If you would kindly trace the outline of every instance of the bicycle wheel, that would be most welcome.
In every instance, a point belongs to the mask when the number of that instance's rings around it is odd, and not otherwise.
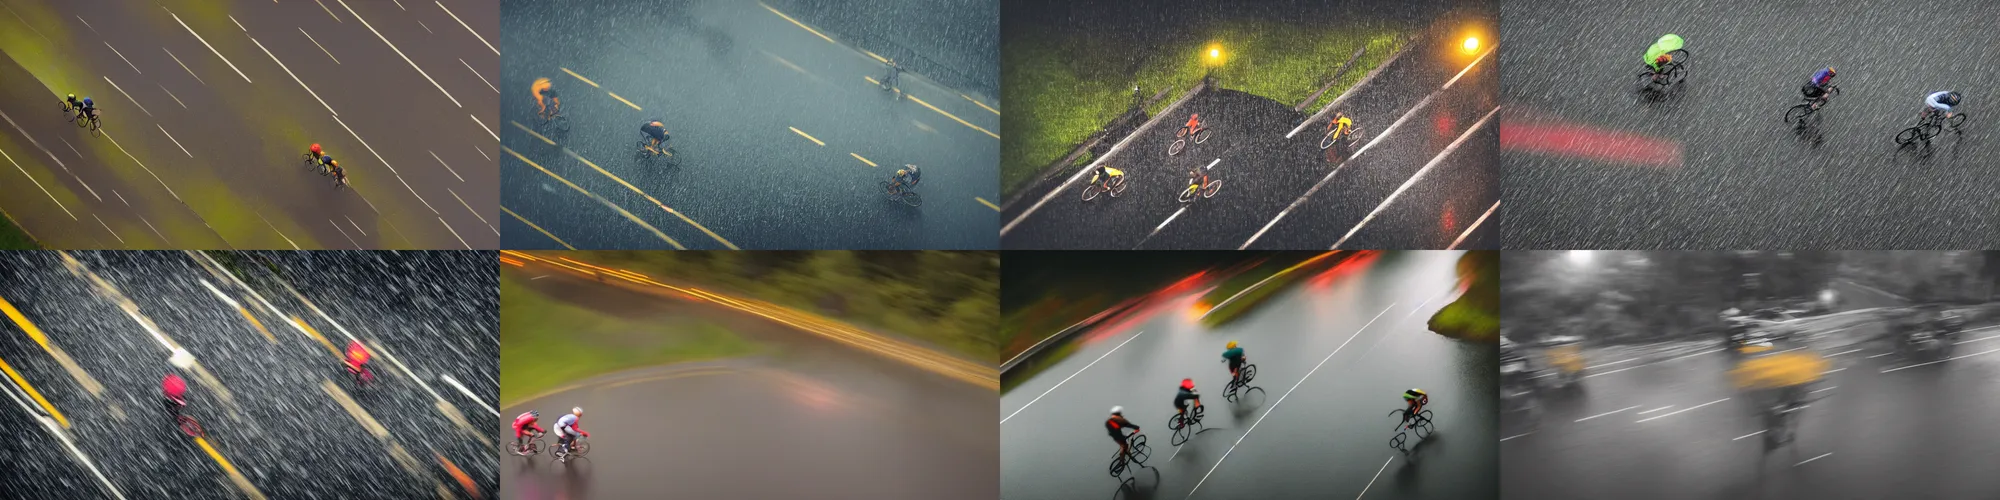
[[[1431,413],[1428,409],[1418,414],[1413,423],[1412,427],[1418,439],[1424,439],[1434,433],[1433,422],[1431,418]]]
[[[1192,183],[1180,193],[1178,200],[1182,203],[1189,203],[1195,199],[1199,185]]]
[[[97,136],[101,135],[101,119],[97,118],[89,118],[89,130],[93,136]]]
[[[1183,426],[1175,428],[1170,441],[1172,446],[1179,446],[1184,444],[1191,439],[1192,433],[1192,427],[1184,425]]]
[[[1128,464],[1124,455],[1121,453],[1115,456],[1108,469],[1109,474],[1113,477],[1122,477],[1124,472],[1127,468]]]
[[[1783,117],[1786,123],[1803,123],[1804,118],[1814,112],[1809,102],[1804,104],[1797,104],[1788,109]]]
[[[1193,142],[1197,144],[1204,143],[1211,135],[1211,129],[1205,127],[1193,133]]]
[[[1840,95],[1840,89],[1836,86],[1832,85],[1828,85],[1825,90],[1827,95],[1821,99],[1829,98]]]
[[[1085,187],[1081,195],[1082,201],[1088,202],[1094,199],[1098,195],[1101,190],[1099,189],[1098,185],[1093,183]]]
[[[1322,139],[1319,144],[1320,149],[1324,150],[1332,146],[1335,141],[1333,135],[1334,131],[1330,130],[1322,137]]]
[[[1895,140],[1898,145],[1907,146],[1919,141],[1927,139],[1923,134],[1923,130],[1921,126],[1913,126],[1903,130],[1896,135]]]
[[[1967,113],[1959,112],[1950,118],[1945,120],[1951,128],[1955,129],[1960,128],[1967,119]]]
[[[587,440],[578,440],[575,444],[575,450],[572,454],[573,456],[578,457],[586,456],[590,448]]]
[[[1406,450],[1405,446],[1407,438],[1407,434],[1403,432],[1397,432],[1390,441],[1390,445],[1393,449],[1402,450]]]
[[[1237,382],[1233,381],[1226,384],[1223,396],[1224,400],[1232,403],[1237,402],[1239,397],[1239,390],[1242,386]]]
[[[906,191],[899,200],[899,201],[908,206],[913,207],[919,207],[922,203],[922,198],[918,193]]]
[[[1212,198],[1219,190],[1222,180],[1212,180],[1204,186],[1202,188],[1201,196],[1204,198]]]
[[[1177,155],[1184,150],[1186,143],[1185,139],[1178,139],[1169,145],[1168,154],[1171,156]]]
[[[1137,463],[1142,466],[1148,461],[1152,450],[1146,441],[1145,434],[1133,436],[1127,443],[1131,451],[1133,460]]]
[[[1192,424],[1199,425],[1205,414],[1205,405],[1201,406],[1197,406],[1190,410]]]
[[[1239,370],[1241,382],[1242,384],[1246,385],[1255,378],[1256,370],[1256,364],[1247,364]]]
[[[1108,194],[1112,197],[1117,197],[1123,193],[1127,187],[1124,176],[1120,176],[1114,177],[1110,180]]]
[[[649,159],[652,155],[652,151],[648,147],[648,141],[641,139],[636,143],[635,147],[637,148],[636,159],[643,160]]]
[[[1658,83],[1655,73],[1648,71],[1641,71],[1637,76],[1638,91],[1647,92],[1655,91]]]
[[[1180,414],[1170,415],[1167,427],[1170,429],[1178,431],[1186,426],[1186,423]]]
[[[196,438],[205,437],[205,432],[196,420],[191,417],[181,415],[177,417],[177,426],[183,433]]]

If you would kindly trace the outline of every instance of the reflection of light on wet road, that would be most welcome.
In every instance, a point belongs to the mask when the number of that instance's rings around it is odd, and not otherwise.
[[[1681,168],[1683,152],[1678,142],[1651,136],[1566,123],[1525,123],[1503,119],[1500,129],[1500,146],[1503,151],[1513,151],[1631,165],[1671,168]]]

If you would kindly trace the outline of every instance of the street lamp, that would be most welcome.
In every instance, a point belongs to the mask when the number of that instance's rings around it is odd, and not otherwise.
[[[1477,50],[1480,45],[1480,40],[1476,37],[1467,37],[1463,43],[1463,47],[1466,52],[1472,52]]]
[[[1591,263],[1595,256],[1594,252],[1589,250],[1572,250],[1567,253],[1567,257],[1571,263],[1580,266],[1587,265]]]

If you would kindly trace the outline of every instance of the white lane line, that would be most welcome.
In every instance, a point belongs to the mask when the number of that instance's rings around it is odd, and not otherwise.
[[[1502,442],[1518,438],[1527,436],[1533,434],[1533,432],[1528,432],[1530,433],[1525,433],[1507,437],[1500,440]]]
[[[1382,316],[1395,307],[1396,303],[1392,303],[1389,307],[1385,309],[1353,334],[1297,382],[1289,389],[1260,416],[1225,452],[1189,493],[1188,498],[1192,498],[1194,494],[1233,451],[1265,419],[1292,393],[1314,374],[1363,331],[1370,326]]]
[[[492,162],[492,157],[485,152],[483,148],[475,147],[476,151],[477,151],[487,160]]]
[[[422,28],[426,30],[427,33],[434,34],[434,31],[429,28],[427,24],[425,24],[421,20],[417,21]]]
[[[1865,359],[1871,359],[1889,355],[1894,353],[1893,351],[1865,357]]]
[[[1795,464],[1795,466],[1801,466],[1807,463],[1823,458],[1832,454],[1833,453],[1829,452]]]
[[[83,18],[79,15],[75,16],[84,24],[95,34],[101,35],[101,32],[99,32]],[[26,23],[26,19],[22,19],[23,22]],[[11,7],[10,10],[11,12]]]
[[[226,15],[232,22],[238,26],[240,30],[247,34],[247,29],[238,21],[233,18],[233,15]]]
[[[313,0],[317,3],[332,17],[338,22],[344,22],[322,2],[319,0]]]
[[[1664,414],[1661,415],[1640,420],[1634,423],[1643,423],[1648,421],[1655,420],[1671,416],[1729,400],[1731,398],[1723,398],[1718,400]]]
[[[1365,485],[1363,490],[1356,497],[1357,500],[1365,496],[1366,491],[1372,487],[1372,484],[1378,480],[1381,473],[1386,470],[1386,467],[1393,462],[1394,456],[1391,456],[1378,471],[1378,473]]]
[[[1156,234],[1180,215],[1186,211],[1188,205],[1183,205],[1181,209],[1176,211],[1175,213],[1160,224],[1148,235],[1147,239]],[[1217,158],[1207,165],[1201,168],[1203,171],[1212,170],[1215,165],[1219,164],[1221,158]]]
[[[68,147],[81,159],[83,158],[79,150],[76,149],[72,144],[68,143],[66,139],[59,137],[59,141],[60,140]],[[63,168],[67,171],[66,165],[63,165]],[[60,160],[58,159],[58,163],[60,164]],[[53,156],[52,152],[51,154],[52,158]]]
[[[1737,441],[1762,434],[1766,432],[1765,430],[1761,430],[1732,439],[1732,441]]]
[[[171,16],[191,34],[203,43],[205,47],[209,48],[214,55],[221,59],[242,77],[248,83],[254,83],[238,68],[229,60],[197,33],[176,15],[169,11]],[[184,70],[186,66],[183,64]],[[192,74],[191,69],[190,72]]]
[[[467,250],[472,250],[472,248],[449,224],[440,216],[438,216],[438,220],[443,224],[454,237],[458,239]]]
[[[489,134],[497,141],[501,140],[491,128],[487,126],[475,116],[469,114],[468,117],[470,118],[483,129],[489,132]]]
[[[498,89],[494,85],[475,69],[474,69],[460,57],[460,62],[478,77],[492,89],[497,93],[499,93]]]
[[[1144,331],[1140,331],[1130,338],[1112,349],[1092,362],[1050,388],[1013,413],[1002,419],[1001,424],[1005,424],[1010,419],[1058,388],[1115,352],[1130,342],[1143,335]]]
[[[336,0],[360,21],[373,33],[422,75],[444,94],[457,106],[463,108],[462,104],[453,97],[437,82],[405,55],[392,43],[356,12],[342,0]]]
[[[1470,226],[1457,237],[1446,250],[1452,250],[1456,248],[1491,216],[1495,213],[1500,205],[1500,201],[1496,199],[1496,202]]]
[[[340,64],[337,58],[332,55],[329,50],[325,48],[322,44],[320,44],[307,32],[302,27],[298,29],[313,43],[318,47],[321,48],[324,53],[337,64]]]
[[[1858,349],[1854,349],[1837,353],[1827,355],[1827,357],[1832,357],[1861,351],[1862,349],[1856,348]]]
[[[1628,358],[1628,359],[1589,366],[1584,369],[1588,370],[1592,370],[1603,367],[1639,360],[1640,358]]]
[[[427,151],[445,167],[449,171],[463,183],[464,179],[456,173],[454,169],[453,169],[433,151]]]
[[[356,249],[364,249],[352,237],[345,233],[344,229],[337,225],[337,222],[330,220],[328,221],[347,239],[354,245]]]
[[[150,230],[156,234],[156,236],[160,237],[165,246],[170,247],[172,246],[171,241],[166,237],[143,216],[139,216],[143,223],[145,223]]]
[[[1807,346],[1802,346],[1789,349],[1773,352],[1758,354],[1752,358],[1759,358],[1773,356],[1802,349],[1803,349]]]
[[[266,218],[259,212],[252,212],[257,214],[259,218],[265,222],[274,232],[278,234],[289,244],[296,250],[300,250],[301,248],[287,236],[286,236],[280,231]],[[277,309],[271,308],[275,311]]]
[[[1585,375],[1584,378],[1590,378],[1598,376],[1613,374],[1638,368],[1648,366],[1650,365],[1640,365],[1636,366],[1630,367],[1604,372],[1597,372]]]
[[[1811,391],[1809,394],[1814,394],[1835,389],[1839,386],[1831,386],[1828,387]]]
[[[1830,370],[1823,372],[1823,375],[1835,373],[1846,370],[1848,368],[1840,368],[1836,369]]]
[[[1956,342],[1954,345],[1962,345],[1971,343],[1976,342],[1996,339],[2000,339],[2000,335],[1996,335],[1977,339]]]
[[[391,0],[402,10],[407,11],[407,8],[400,3],[400,0]]]
[[[435,215],[440,213],[433,207],[414,190],[387,161],[383,158],[363,139],[354,131],[343,122],[338,116],[333,116],[338,123],[361,143],[373,155],[386,167],[390,170],[395,177]]]
[[[104,44],[123,60],[127,62],[128,66],[135,70],[135,73],[144,74],[129,59],[122,55],[122,53],[112,46],[106,41]]]
[[[106,76],[102,78],[109,83],[136,106],[144,112],[147,116],[151,117],[150,111],[148,110],[113,81]]]
[[[460,383],[448,374],[440,374],[439,378],[449,385],[457,389],[482,408],[487,409],[497,417],[501,415],[495,407],[489,406],[481,399]]]
[[[66,205],[64,205],[50,192],[35,179],[9,155],[6,154],[4,150],[0,150],[0,157],[4,157],[27,177],[67,214],[74,220],[80,220],[74,214],[67,209]]]
[[[160,85],[163,91],[169,94],[169,96],[185,109],[189,108],[175,95],[168,89],[164,85]]]
[[[118,240],[121,246],[125,244],[124,240],[113,230],[99,217],[95,214],[92,214],[94,218],[98,220],[102,226]]]
[[[479,34],[457,16],[453,13],[440,2],[436,2],[438,6],[442,9],[455,20],[457,21],[484,44],[497,55],[501,55],[499,51]]]
[[[1675,405],[1668,405],[1662,407],[1644,411],[1636,413],[1639,415],[1643,415],[1652,413],[1675,407]]]
[[[15,390],[2,391],[21,408],[20,414],[27,415],[53,438],[62,443],[75,462],[88,469],[100,482],[104,490],[110,493],[111,497],[121,500],[126,498],[113,482],[108,479],[89,456],[82,450],[77,447],[69,432],[65,432],[54,418],[41,414],[39,409],[31,407],[27,401],[23,399],[24,395],[17,395]],[[5,7],[11,11],[11,7],[6,7],[5,3],[0,3],[0,7]]]
[[[154,172],[142,162],[122,147],[107,130],[103,136],[117,148],[145,170],[165,189],[179,202],[186,206],[185,201],[179,197],[177,193],[168,185]],[[193,212],[192,208],[188,207],[191,212]],[[199,219],[199,213],[196,214]],[[204,220],[205,225],[208,223]]]
[[[1340,239],[1335,242],[1331,249],[1337,249],[1366,225],[1373,220],[1389,207],[1402,194],[1406,192],[1446,158],[1494,117],[1501,108],[1496,106],[1486,116],[1469,128],[1463,134],[1407,180],[1395,191],[1384,200]]]
[[[490,222],[486,221],[483,217],[458,195],[451,188],[446,189],[470,212],[474,215],[496,233],[497,237],[499,234],[497,227],[493,227]]]
[[[1941,363],[1943,362],[1967,358],[1996,352],[2000,352],[2000,348],[1995,349],[1972,354],[1964,355],[1923,363],[1884,370],[1880,372],[1884,374],[1905,369]]]
[[[115,190],[113,190],[115,196],[119,198],[122,203],[129,207],[130,206],[129,202],[122,198],[122,194],[119,193]]]
[[[161,126],[156,123],[156,126],[172,141],[189,157],[193,158],[192,154],[166,130]]]
[[[1639,405],[1635,405],[1633,406],[1596,415],[1590,416],[1575,420],[1575,422],[1580,423],[1589,420],[1622,412],[1641,407]]]
[[[357,229],[357,232],[360,232],[363,236],[367,236],[367,233],[361,228],[350,217],[342,216],[349,221],[351,225]]]
[[[204,81],[180,60],[168,50],[164,47],[162,47],[164,51],[192,76],[197,79],[198,82],[205,86],[205,81]]]
[[[242,305],[237,301],[229,297],[213,285],[204,279],[197,281],[202,285],[219,299],[228,304],[233,308],[237,309],[241,309]]]
[[[306,90],[331,113],[337,117],[338,113],[327,103],[321,98],[281,61],[258,41],[254,38],[250,39],[262,50],[302,87]]]

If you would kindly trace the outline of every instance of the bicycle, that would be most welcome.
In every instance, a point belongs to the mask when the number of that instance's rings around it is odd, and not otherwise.
[[[890,187],[890,181],[882,181],[878,184],[888,195],[889,199],[906,205],[912,207],[918,207],[922,205],[922,200],[921,196],[913,191],[910,191],[908,187],[892,190]]]
[[[302,154],[302,165],[307,169],[317,171],[322,175],[326,175],[326,167],[320,161],[318,157],[309,152]]]
[[[1192,128],[1184,125],[1176,133],[1176,140],[1170,145],[1168,155],[1172,156],[1180,154],[1185,148],[1190,138],[1196,144],[1204,143],[1211,135],[1210,127],[1204,124],[1199,124]]]
[[[181,413],[187,403],[183,400],[167,397],[165,403],[167,411],[174,419],[176,427],[182,432],[190,437],[199,438],[205,437],[205,432],[195,419]]]
[[[1110,465],[1109,470],[1110,475],[1114,477],[1123,477],[1123,473],[1127,470],[1129,466],[1135,464],[1141,467],[1146,467],[1145,462],[1149,459],[1151,451],[1144,434],[1136,433],[1127,438],[1126,451],[1117,453]]]
[[[587,455],[589,448],[586,437],[578,436],[569,441],[569,447],[573,451],[566,451],[560,447],[552,452],[558,462],[562,463],[566,463],[576,458],[581,458]]]
[[[1223,396],[1226,401],[1235,402],[1239,399],[1239,390],[1246,392],[1250,387],[1249,382],[1253,380],[1256,373],[1256,365],[1252,364],[1246,364],[1238,370],[1238,376],[1226,384],[1224,389]]]
[[[1434,434],[1434,424],[1431,418],[1432,412],[1427,409],[1423,409],[1414,416],[1399,417],[1395,435],[1391,439],[1391,447],[1407,453],[1406,447],[1408,434],[1415,434],[1417,439],[1421,441]],[[1388,415],[1396,418],[1399,414],[1407,415],[1408,409],[1394,409]]]
[[[100,116],[96,115],[87,115],[79,111],[77,117],[73,120],[79,128],[84,128],[91,132],[93,136],[100,136],[101,122]]]
[[[1905,129],[1898,133],[1895,139],[1899,146],[1910,146],[1920,142],[1928,144],[1930,140],[1943,132],[1944,127],[1948,124],[1954,133],[1962,133],[1961,127],[1967,118],[1968,114],[1964,112],[1956,112],[1948,119],[1933,109],[1927,108],[1925,112],[1920,115],[1918,124]]]
[[[651,140],[642,138],[637,144],[636,160],[644,161],[656,157],[662,157],[673,159],[678,152],[670,146],[667,146],[663,140],[659,146],[654,146]]]
[[[1674,56],[1671,63],[1657,71],[1649,67],[1637,75],[1641,91],[1648,92],[1662,92],[1684,80],[1686,71],[1683,62],[1688,55],[1684,49],[1679,49],[1666,53]]]
[[[357,388],[360,388],[372,385],[374,378],[371,370],[364,366],[357,369],[350,365],[346,368]],[[336,181],[344,184],[344,175]]]
[[[560,104],[557,102],[551,104],[545,112],[538,112],[541,122],[537,128],[544,129],[548,133],[558,135],[567,133],[570,129],[570,124],[568,118],[560,110]]]
[[[1195,434],[1199,432],[1196,428],[1202,427],[1201,422],[1202,418],[1205,414],[1205,406],[1198,405],[1183,412],[1177,413],[1169,418],[1168,428],[1174,431],[1170,441],[1172,445],[1179,446],[1187,442]]]
[[[1195,177],[1190,179],[1188,187],[1182,190],[1178,198],[1181,203],[1189,203],[1198,198],[1212,198],[1219,190],[1222,181],[1218,179],[1212,179],[1204,172]]]
[[[902,71],[900,66],[891,63],[888,68],[884,77],[878,82],[878,86],[885,92],[890,92],[894,98],[899,100],[903,93],[900,91],[900,74]]]
[[[1834,97],[1840,93],[1838,86],[1828,85],[1819,97],[1808,99],[1804,103],[1796,104],[1788,109],[1783,118],[1788,123],[1795,123],[1801,126],[1805,126],[1807,117],[1817,117],[1816,112]]]
[[[545,448],[543,437],[546,433],[538,430],[532,433],[528,436],[524,446],[518,446],[511,443],[502,443],[502,450],[513,455],[526,457],[537,455]]]
[[[1081,196],[1083,201],[1092,201],[1099,193],[1106,194],[1112,197],[1116,197],[1123,193],[1126,188],[1124,172],[1106,167],[1108,179],[1098,182],[1096,178],[1084,188]]]

